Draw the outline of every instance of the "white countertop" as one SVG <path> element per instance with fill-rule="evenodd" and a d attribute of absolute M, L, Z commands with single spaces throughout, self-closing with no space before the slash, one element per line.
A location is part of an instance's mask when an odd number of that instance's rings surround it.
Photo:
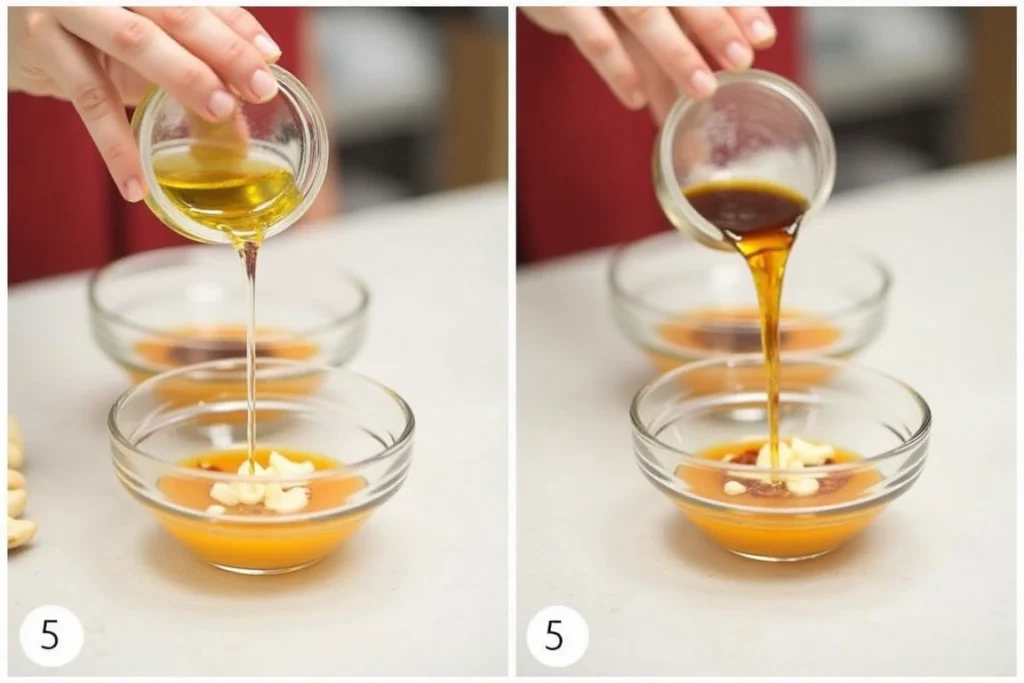
<path fill-rule="evenodd" d="M 110 460 L 104 420 L 111 404 L 128 386 L 127 378 L 97 348 L 88 331 L 84 276 L 71 276 L 15 288 L 9 295 L 9 404 L 24 428 L 29 501 L 26 517 L 40 524 L 34 545 L 8 558 L 8 646 L 10 675 L 428 675 L 505 675 L 507 663 L 507 191 L 503 184 L 354 215 L 328 230 L 293 231 L 266 246 L 292 255 L 298 269 L 310 258 L 332 258 L 366 279 L 372 292 L 369 340 L 350 366 L 391 386 L 408 400 L 417 417 L 412 470 L 403 488 L 337 554 L 313 568 L 278 577 L 243 577 L 208 567 L 169 539 L 117 483 Z M 18 644 L 19 625 L 29 610 L 44 604 L 63 605 L 77 614 L 85 627 L 85 646 L 78 659 L 59 671 L 41 669 L 26 659 Z"/>
<path fill-rule="evenodd" d="M 653 374 L 645 360 L 612 325 L 605 279 L 608 252 L 602 251 L 522 271 L 518 277 L 517 425 L 519 674 L 626 675 L 1013 675 L 1015 668 L 1015 498 L 1015 166 L 1006 162 L 954 171 L 836 198 L 801 235 L 801 241 L 833 237 L 875 249 L 896 275 L 887 328 L 859 361 L 900 377 L 923 393 L 935 415 L 930 454 L 923 476 L 868 532 L 831 556 L 793 565 L 767 565 L 735 557 L 704 539 L 642 476 L 633 460 L 627 411 L 631 397 Z M 543 668 L 527 651 L 523 634 L 532 615 L 547 605 L 566 605 L 579 611 L 589 624 L 590 648 L 578 663 L 560 671 Z"/>

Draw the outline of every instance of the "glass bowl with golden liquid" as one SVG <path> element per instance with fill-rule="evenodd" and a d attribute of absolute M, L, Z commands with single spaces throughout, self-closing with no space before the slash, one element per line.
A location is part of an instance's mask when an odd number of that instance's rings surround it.
<path fill-rule="evenodd" d="M 240 101 L 232 118 L 219 124 L 205 121 L 162 90 L 152 89 L 136 109 L 131 123 L 139 149 L 147 189 L 146 204 L 168 227 L 198 242 L 240 244 L 251 239 L 257 242 L 285 231 L 303 215 L 315 199 L 327 175 L 329 150 L 326 122 L 310 93 L 295 76 L 275 65 L 268 66 L 278 83 L 278 94 L 268 102 L 256 104 Z"/>
<path fill-rule="evenodd" d="M 616 249 L 609 263 L 608 278 L 613 316 L 617 326 L 650 360 L 658 371 L 664 372 L 684 364 L 726 354 L 756 352 L 763 348 L 757 298 L 747 263 L 736 254 L 709 249 L 673 231 L 645 238 Z M 883 326 L 893 276 L 879 258 L 853 247 L 807 240 L 794 246 L 795 255 L 789 262 L 783 291 L 780 330 L 781 353 L 801 352 L 836 358 L 850 358 L 877 337 Z M 763 366 L 750 372 L 767 381 Z"/>
<path fill-rule="evenodd" d="M 92 332 L 100 348 L 137 383 L 163 372 L 201 362 L 246 356 L 246 281 L 240 276 L 237 256 L 230 250 L 210 249 L 199 246 L 169 248 L 130 255 L 95 272 L 87 285 Z M 261 256 L 257 302 L 256 357 L 304 361 L 339 367 L 353 358 L 365 340 L 371 296 L 364 281 L 326 259 L 305 258 L 301 270 L 272 249 Z M 225 374 L 178 383 L 179 393 L 176 400 L 187 402 L 210 391 L 227 387 L 245 390 L 245 376 Z"/>
<path fill-rule="evenodd" d="M 258 382 L 255 461 L 262 469 L 273 465 L 275 456 L 308 468 L 301 472 L 279 471 L 261 475 L 242 467 L 247 461 L 246 438 L 235 426 L 246 419 L 246 388 L 212 390 L 187 402 L 166 398 L 179 395 L 180 385 L 203 384 L 209 376 L 245 373 L 245 360 L 239 359 L 190 365 L 150 378 L 121 396 L 109 411 L 108 428 L 116 474 L 124 488 L 154 516 L 165 531 L 199 558 L 222 569 L 244 574 L 276 574 L 297 570 L 322 560 L 350 537 L 401 487 L 411 466 L 414 417 L 409 405 L 390 388 L 350 371 L 302 361 L 259 358 L 255 369 Z M 278 494 L 298 490 L 305 501 L 301 508 L 281 509 L 263 503 L 274 487 Z M 256 487 L 257 498 L 227 501 L 213 487 Z"/>
<path fill-rule="evenodd" d="M 931 411 L 925 400 L 911 387 L 884 374 L 843 361 L 803 355 L 782 358 L 780 370 L 780 437 L 787 442 L 796 437 L 818 446 L 829 446 L 832 452 L 819 463 L 795 469 L 765 467 L 757 461 L 757 453 L 769 438 L 765 419 L 753 422 L 745 418 L 750 409 L 760 410 L 766 402 L 765 382 L 750 371 L 763 368 L 763 355 L 756 353 L 711 359 L 681 367 L 659 377 L 636 394 L 630 409 L 635 457 L 643 474 L 704 533 L 729 551 L 755 560 L 782 561 L 809 559 L 833 551 L 866 529 L 892 503 L 912 487 L 924 469 L 931 430 Z"/>

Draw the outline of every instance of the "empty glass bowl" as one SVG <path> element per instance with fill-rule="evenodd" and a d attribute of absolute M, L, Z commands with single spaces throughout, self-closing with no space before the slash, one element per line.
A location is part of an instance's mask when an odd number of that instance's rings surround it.
<path fill-rule="evenodd" d="M 620 247 L 612 256 L 608 274 L 614 320 L 627 337 L 649 357 L 661 372 L 689 362 L 732 353 L 754 352 L 761 349 L 760 325 L 755 288 L 748 265 L 738 254 L 708 249 L 674 232 L 666 232 Z M 892 277 L 884 264 L 877 257 L 848 246 L 797 241 L 787 269 L 782 296 L 781 347 L 783 354 L 800 351 L 838 358 L 850 357 L 874 339 L 882 329 Z"/>
<path fill-rule="evenodd" d="M 262 476 L 239 475 L 237 468 L 246 458 L 245 431 L 235 428 L 246 421 L 245 390 L 210 391 L 193 401 L 167 400 L 167 396 L 180 396 L 180 385 L 206 382 L 210 376 L 244 372 L 244 359 L 190 365 L 154 377 L 129 390 L 110 409 L 108 427 L 116 475 L 127 491 L 153 513 L 165 530 L 200 558 L 220 568 L 240 573 L 271 574 L 296 570 L 321 560 L 357 530 L 370 514 L 399 490 L 411 464 L 414 417 L 407 403 L 391 389 L 347 370 L 292 360 L 264 359 L 257 360 L 257 453 L 264 466 L 272 449 L 297 462 L 308 460 L 318 463 L 314 473 Z M 272 513 L 265 509 L 210 510 L 221 501 L 211 496 L 214 484 L 305 486 L 309 492 L 308 505 L 298 512 Z"/>
<path fill-rule="evenodd" d="M 820 486 L 814 495 L 762 497 L 750 491 L 730 495 L 724 484 L 729 480 L 783 480 L 795 471 L 739 464 L 706 457 L 709 450 L 767 440 L 768 426 L 764 420 L 766 396 L 763 378 L 749 372 L 765 363 L 761 354 L 744 354 L 695 362 L 660 376 L 636 395 L 630 409 L 635 457 L 643 474 L 690 518 L 698 528 L 726 549 L 749 558 L 776 561 L 804 560 L 832 551 L 865 529 L 881 512 L 914 484 L 924 468 L 931 428 L 931 412 L 925 400 L 910 387 L 886 375 L 842 361 L 804 356 L 783 358 L 781 366 L 780 438 L 799 438 L 828 445 L 859 456 L 816 467 L 806 467 L 795 472 L 815 478 Z"/>
<path fill-rule="evenodd" d="M 88 295 L 93 334 L 101 349 L 137 382 L 167 370 L 200 362 L 245 356 L 246 283 L 238 256 L 233 251 L 198 247 L 183 247 L 146 252 L 126 257 L 96 272 L 89 282 Z M 330 261 L 306 260 L 299 271 L 270 248 L 261 256 L 256 286 L 257 356 L 309 361 L 334 367 L 352 359 L 365 339 L 370 294 L 358 277 L 335 267 Z M 244 391 L 244 378 L 238 377 L 237 383 Z"/>

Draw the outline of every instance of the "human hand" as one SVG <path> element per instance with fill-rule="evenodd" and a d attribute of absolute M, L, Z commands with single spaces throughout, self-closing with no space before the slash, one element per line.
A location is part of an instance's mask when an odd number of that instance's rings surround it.
<path fill-rule="evenodd" d="M 229 120 L 237 109 L 237 97 L 253 102 L 265 102 L 277 94 L 277 81 L 265 66 L 280 57 L 280 50 L 252 15 L 240 8 L 79 7 L 11 7 L 8 16 L 8 89 L 69 100 L 76 108 L 124 199 L 135 203 L 146 194 L 139 155 L 124 107 L 137 104 L 152 83 L 161 87 L 203 119 L 212 123 Z"/>
<path fill-rule="evenodd" d="M 770 47 L 776 39 L 776 28 L 764 8 L 669 7 L 535 7 L 520 9 L 533 22 L 549 32 L 567 36 L 627 108 L 638 110 L 648 105 L 659 124 L 681 92 L 698 99 L 710 97 L 717 87 L 712 71 L 698 50 L 697 45 L 704 47 L 720 67 L 732 71 L 740 71 L 752 66 L 755 50 Z"/>

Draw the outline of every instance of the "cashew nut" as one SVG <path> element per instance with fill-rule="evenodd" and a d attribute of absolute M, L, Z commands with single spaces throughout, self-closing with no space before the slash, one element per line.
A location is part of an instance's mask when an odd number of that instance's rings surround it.
<path fill-rule="evenodd" d="M 19 472 L 12 469 L 8 469 L 8 475 L 7 490 L 26 489 L 26 482 L 24 476 Z"/>
<path fill-rule="evenodd" d="M 37 530 L 37 526 L 33 521 L 15 519 L 9 516 L 7 523 L 7 535 L 8 549 L 13 549 L 24 545 L 32 540 Z"/>

